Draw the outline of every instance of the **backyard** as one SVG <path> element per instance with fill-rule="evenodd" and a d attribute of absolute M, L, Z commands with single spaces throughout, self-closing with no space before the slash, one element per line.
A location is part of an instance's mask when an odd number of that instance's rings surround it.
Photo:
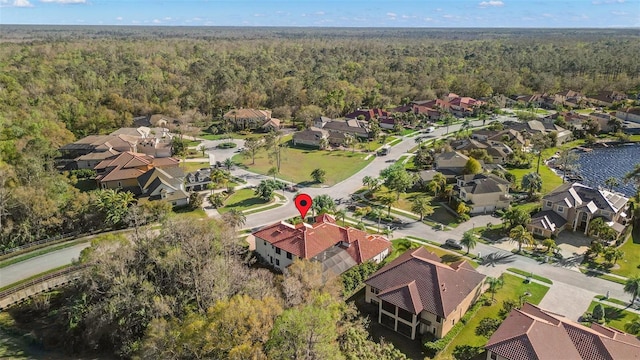
<path fill-rule="evenodd" d="M 278 177 L 284 180 L 296 183 L 310 183 L 313 181 L 310 174 L 314 169 L 319 168 L 326 171 L 326 181 L 322 184 L 331 186 L 343 180 L 348 178 L 362 169 L 375 158 L 371 157 L 365 161 L 366 154 L 360 152 L 342 151 L 331 151 L 306 148 L 286 147 L 282 153 L 282 164 Z M 232 158 L 234 162 L 246 168 L 250 171 L 262 174 L 267 174 L 269 170 L 274 166 L 268 157 L 266 150 L 262 149 L 256 154 L 255 165 L 251 165 L 252 160 L 241 155 L 237 155 Z"/>
<path fill-rule="evenodd" d="M 415 249 L 421 246 L 425 247 L 429 251 L 439 256 L 444 264 L 450 264 L 464 259 L 462 256 L 455 252 L 447 250 L 441 247 L 434 245 L 423 245 L 404 238 L 391 240 L 393 246 L 392 251 L 383 262 L 386 264 L 390 262 L 409 249 Z M 473 267 L 477 267 L 479 265 L 473 261 L 466 259 Z"/>
<path fill-rule="evenodd" d="M 541 193 L 544 195 L 550 192 L 562 184 L 562 178 L 557 175 L 548 167 L 541 162 L 540 167 L 540 175 L 542 179 L 542 189 Z M 532 163 L 531 168 L 523 169 L 509 169 L 508 171 L 516 177 L 515 183 L 519 188 L 523 176 L 529 173 L 536 171 L 537 165 L 537 158 Z"/>
<path fill-rule="evenodd" d="M 488 339 L 484 337 L 475 334 L 475 329 L 483 318 L 499 318 L 499 314 L 503 301 L 509 299 L 519 301 L 526 292 L 532 295 L 526 297 L 525 301 L 533 304 L 537 304 L 542 300 L 549 288 L 536 283 L 531 283 L 525 284 L 522 278 L 513 275 L 503 274 L 504 286 L 495 293 L 495 302 L 489 306 L 482 306 L 477 312 L 469 321 L 455 338 L 451 342 L 448 347 L 436 356 L 436 359 L 447 360 L 454 359 L 452 353 L 455 346 L 460 345 L 483 346 L 487 343 Z M 484 296 L 490 296 L 489 293 Z"/>

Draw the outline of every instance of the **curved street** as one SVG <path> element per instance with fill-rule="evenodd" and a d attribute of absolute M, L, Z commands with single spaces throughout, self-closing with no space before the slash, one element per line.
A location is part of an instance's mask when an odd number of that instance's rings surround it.
<path fill-rule="evenodd" d="M 595 295 L 609 293 L 611 297 L 627 301 L 629 295 L 624 293 L 622 285 L 602 279 L 587 276 L 581 273 L 574 264 L 557 265 L 543 264 L 523 256 L 512 256 L 511 262 L 478 267 L 479 271 L 489 276 L 498 276 L 509 267 L 513 267 L 549 278 L 554 282 L 549 292 L 540 305 L 575 320 L 586 308 Z M 367 166 L 349 178 L 331 187 L 319 188 L 301 188 L 300 192 L 306 193 L 313 197 L 322 194 L 328 194 L 335 199 L 348 199 L 353 192 L 362 187 L 362 179 L 366 176 L 378 176 L 380 171 L 391 164 L 410 149 L 416 146 L 415 137 L 404 137 L 400 143 L 392 147 L 390 155 L 376 158 Z M 79 256 L 81 250 L 90 244 L 85 243 L 43 255 L 0 269 L 0 287 L 4 286 L 68 263 Z M 394 237 L 412 236 L 442 243 L 449 238 L 460 239 L 464 231 L 476 225 L 483 226 L 489 221 L 494 224 L 501 220 L 488 216 L 476 216 L 454 229 L 446 231 L 436 231 L 424 223 L 406 218 L 402 227 L 394 231 Z M 290 200 L 287 205 L 246 216 L 245 228 L 252 230 L 299 214 Z M 240 169 L 233 169 L 232 174 L 244 179 L 251 185 L 257 185 L 260 181 L 271 177 L 253 173 Z M 223 161 L 228 157 L 233 156 L 234 152 L 226 150 L 221 152 L 214 148 L 214 142 L 208 142 L 206 146 L 208 151 L 216 156 L 216 161 Z M 472 253 L 485 255 L 497 252 L 504 252 L 503 249 L 490 245 L 478 243 Z M 443 136 L 446 128 L 439 128 L 434 132 L 429 134 L 429 138 Z M 458 124 L 449 126 L 449 132 L 456 132 L 462 126 Z M 286 199 L 292 200 L 294 193 L 284 192 Z M 472 124 L 478 126 L 482 125 L 481 121 L 477 121 Z M 501 122 L 510 118 L 501 116 Z M 242 142 L 238 141 L 240 147 Z"/>

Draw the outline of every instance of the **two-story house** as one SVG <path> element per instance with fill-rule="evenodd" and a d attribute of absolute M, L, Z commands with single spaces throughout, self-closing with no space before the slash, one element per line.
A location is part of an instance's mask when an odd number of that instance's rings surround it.
<path fill-rule="evenodd" d="M 211 168 L 203 168 L 194 172 L 188 173 L 185 177 L 185 185 L 186 191 L 199 191 L 207 189 L 208 184 L 212 183 L 211 174 Z"/>
<path fill-rule="evenodd" d="M 389 254 L 391 247 L 391 242 L 383 236 L 369 234 L 358 229 L 339 226 L 333 217 L 327 214 L 316 216 L 314 224 L 301 223 L 294 225 L 284 222 L 276 223 L 265 227 L 253 233 L 255 240 L 255 252 L 267 263 L 277 270 L 282 271 L 296 259 L 316 260 L 322 263 L 324 272 L 332 272 L 337 275 L 356 265 L 368 261 L 380 262 Z"/>
<path fill-rule="evenodd" d="M 511 199 L 509 192 L 510 181 L 491 174 L 477 174 L 475 175 L 462 175 L 457 177 L 457 190 L 459 199 L 467 204 L 471 209 L 470 213 L 475 214 L 492 212 L 498 209 L 504 209 L 509 207 Z"/>
<path fill-rule="evenodd" d="M 407 251 L 375 273 L 365 281 L 366 286 L 365 301 L 376 306 L 378 313 L 378 322 L 409 338 L 414 339 L 420 334 L 430 333 L 439 338 L 445 336 L 460 319 L 481 294 L 485 276 L 479 273 L 464 260 L 447 265 L 442 263 L 438 256 L 422 247 Z"/>
<path fill-rule="evenodd" d="M 526 303 L 519 309 L 513 309 L 491 337 L 485 347 L 487 351 L 486 360 L 552 360 L 561 359 L 566 360 L 573 359 L 577 360 L 588 359 L 640 359 L 640 341 L 634 336 L 612 328 L 593 323 L 588 327 L 565 317 L 530 304 Z"/>
<path fill-rule="evenodd" d="M 606 190 L 593 188 L 577 183 L 565 183 L 542 198 L 542 210 L 531 217 L 531 221 L 526 228 L 535 235 L 546 237 L 556 236 L 561 230 L 581 231 L 588 235 L 589 223 L 598 216 L 604 218 L 608 225 L 618 233 L 623 231 L 626 225 L 628 204 L 629 199 L 619 194 L 613 193 Z"/>

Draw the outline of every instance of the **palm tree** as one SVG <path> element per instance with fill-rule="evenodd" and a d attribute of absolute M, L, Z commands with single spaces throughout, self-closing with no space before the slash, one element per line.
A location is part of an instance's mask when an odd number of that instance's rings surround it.
<path fill-rule="evenodd" d="M 275 183 L 276 179 L 276 175 L 278 172 L 278 171 L 277 167 L 272 167 L 268 170 L 267 175 L 273 176 L 273 180 Z"/>
<path fill-rule="evenodd" d="M 529 197 L 531 198 L 535 192 L 538 192 L 542 190 L 542 178 L 537 172 L 532 172 L 524 175 L 521 181 L 521 187 L 529 193 Z"/>
<path fill-rule="evenodd" d="M 438 197 L 438 193 L 446 187 L 446 177 L 442 174 L 438 172 L 434 175 L 432 179 L 429 183 L 429 189 L 434 192 L 434 196 Z"/>
<path fill-rule="evenodd" d="M 632 298 L 631 303 L 633 303 L 640 294 L 640 276 L 635 276 L 627 279 L 627 280 L 624 287 L 624 292 L 628 293 L 632 295 Z"/>
<path fill-rule="evenodd" d="M 336 210 L 334 214 L 337 219 L 342 221 L 344 223 L 346 215 L 346 210 L 342 209 Z"/>
<path fill-rule="evenodd" d="M 475 248 L 477 244 L 477 238 L 475 234 L 471 230 L 465 232 L 460 242 L 463 245 L 467 247 L 467 251 L 466 254 L 468 255 L 471 248 Z"/>
<path fill-rule="evenodd" d="M 417 196 L 413 199 L 412 204 L 411 211 L 420 215 L 420 221 L 423 221 L 425 215 L 430 215 L 434 213 L 434 208 L 430 205 L 433 198 L 426 196 Z"/>
<path fill-rule="evenodd" d="M 488 285 L 488 290 L 492 295 L 491 300 L 492 304 L 495 300 L 494 299 L 495 294 L 499 288 L 500 289 L 504 284 L 504 281 L 502 275 L 501 276 L 497 278 L 489 277 L 485 280 Z"/>
<path fill-rule="evenodd" d="M 316 168 L 311 172 L 311 176 L 314 180 L 314 181 L 318 183 L 322 183 L 325 181 L 326 177 L 326 171 L 322 169 L 318 168 Z"/>
<path fill-rule="evenodd" d="M 610 177 L 605 180 L 605 184 L 609 187 L 609 191 L 612 191 L 613 187 L 616 187 L 620 185 L 620 184 L 617 178 L 613 177 Z"/>
<path fill-rule="evenodd" d="M 392 206 L 395 202 L 396 201 L 396 197 L 392 194 L 391 193 L 388 193 L 378 196 L 378 202 L 379 202 L 383 205 L 387 206 L 388 213 L 387 216 L 390 216 L 390 211 Z"/>
<path fill-rule="evenodd" d="M 223 164 L 227 170 L 228 171 L 230 171 L 234 164 L 233 160 L 230 158 L 225 159 L 225 160 Z"/>
<path fill-rule="evenodd" d="M 377 219 L 377 230 L 379 234 L 380 232 L 380 226 L 382 214 L 382 211 L 378 208 L 373 208 L 369 213 L 370 216 Z"/>
<path fill-rule="evenodd" d="M 551 249 L 556 247 L 557 246 L 555 241 L 553 239 L 549 238 L 548 238 L 544 240 L 543 239 L 542 245 L 547 247 L 547 248 L 546 252 L 548 253 Z"/>
<path fill-rule="evenodd" d="M 518 252 L 520 252 L 523 244 L 529 245 L 533 244 L 534 240 L 532 234 L 525 229 L 522 225 L 519 225 L 510 230 L 509 235 L 512 240 L 518 244 Z"/>
<path fill-rule="evenodd" d="M 234 229 L 238 228 L 246 223 L 246 217 L 243 212 L 237 209 L 231 209 L 231 210 L 223 215 L 223 220 L 224 218 L 225 222 L 232 226 Z"/>
<path fill-rule="evenodd" d="M 640 335 L 640 318 L 637 318 L 632 321 L 626 324 L 625 327 L 625 331 L 632 334 L 636 335 Z"/>

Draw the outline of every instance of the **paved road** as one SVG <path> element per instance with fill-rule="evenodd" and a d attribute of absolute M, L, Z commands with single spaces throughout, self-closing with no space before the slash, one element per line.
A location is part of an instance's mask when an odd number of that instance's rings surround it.
<path fill-rule="evenodd" d="M 81 251 L 90 246 L 90 242 L 79 244 L 53 252 L 36 257 L 14 264 L 4 268 L 0 269 L 0 288 L 11 284 L 21 280 L 70 263 L 79 257 Z"/>
<path fill-rule="evenodd" d="M 490 266 L 480 266 L 479 271 L 491 276 L 497 276 L 509 267 L 514 267 L 552 279 L 554 283 L 548 295 L 541 305 L 575 319 L 586 308 L 585 304 L 592 299 L 594 294 L 606 294 L 608 290 L 611 297 L 626 300 L 629 296 L 623 292 L 622 285 L 584 275 L 575 269 L 549 264 L 541 264 L 532 259 L 516 255 L 510 263 Z M 362 186 L 362 177 L 367 176 L 378 176 L 380 171 L 390 165 L 404 153 L 415 145 L 415 137 L 404 138 L 402 142 L 392 148 L 390 155 L 383 157 L 376 157 L 370 164 L 353 176 L 329 188 L 304 188 L 300 190 L 312 196 L 328 194 L 334 198 L 347 198 L 356 190 Z M 87 244 L 83 244 L 44 255 L 0 270 L 0 287 L 19 280 L 71 262 Z M 449 231 L 436 231 L 422 223 L 407 219 L 406 224 L 395 232 L 395 237 L 410 235 L 443 243 L 448 238 L 460 239 L 463 232 L 474 226 L 483 226 L 488 222 L 496 224 L 500 220 L 487 216 L 476 216 L 472 220 Z M 253 229 L 297 215 L 297 211 L 290 202 L 289 205 L 247 216 L 246 227 Z M 251 184 L 257 184 L 268 177 L 262 175 L 254 174 L 241 169 L 235 169 L 232 174 L 246 179 Z M 479 244 L 472 252 L 484 255 L 491 253 L 504 251 L 491 245 Z M 218 161 L 233 155 L 233 151 L 213 149 L 207 144 L 208 152 L 213 153 Z M 440 128 L 427 136 L 438 137 L 444 135 L 446 128 Z M 448 132 L 453 132 L 459 129 L 460 125 L 451 125 Z M 291 200 L 294 194 L 285 191 L 284 195 Z M 477 121 L 473 125 L 478 127 L 482 123 Z M 499 117 L 503 121 L 510 118 Z"/>

